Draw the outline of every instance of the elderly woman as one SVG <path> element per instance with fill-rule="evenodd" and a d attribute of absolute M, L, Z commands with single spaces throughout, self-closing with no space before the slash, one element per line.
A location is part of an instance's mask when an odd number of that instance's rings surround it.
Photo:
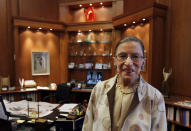
<path fill-rule="evenodd" d="M 87 110 L 82 131 L 121 131 L 119 130 L 126 131 L 167 131 L 167 125 L 165 109 L 165 105 L 163 97 L 159 91 L 143 80 L 140 74 L 141 68 L 145 64 L 144 51 L 144 46 L 141 40 L 140 40 L 135 37 L 129 36 L 120 40 L 115 47 L 115 51 L 114 64 L 117 68 L 117 73 L 114 77 L 104 81 L 97 84 L 92 91 Z"/>

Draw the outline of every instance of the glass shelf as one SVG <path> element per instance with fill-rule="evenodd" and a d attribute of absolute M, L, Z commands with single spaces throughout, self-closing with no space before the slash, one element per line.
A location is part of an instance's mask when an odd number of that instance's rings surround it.
<path fill-rule="evenodd" d="M 111 57 L 113 55 L 68 55 L 71 57 Z"/>

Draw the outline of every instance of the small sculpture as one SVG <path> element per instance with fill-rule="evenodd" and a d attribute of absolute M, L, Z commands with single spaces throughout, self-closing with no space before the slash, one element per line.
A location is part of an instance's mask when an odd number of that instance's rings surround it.
<path fill-rule="evenodd" d="M 172 73 L 172 68 L 169 69 L 169 72 L 165 72 L 165 66 L 163 69 L 163 75 L 164 79 L 162 83 L 162 92 L 164 96 L 165 97 L 169 97 L 169 87 L 167 81 L 169 77 Z"/>
<path fill-rule="evenodd" d="M 22 78 L 21 80 L 19 77 L 19 83 L 21 87 L 22 88 L 20 88 L 22 92 L 24 89 L 24 79 Z"/>

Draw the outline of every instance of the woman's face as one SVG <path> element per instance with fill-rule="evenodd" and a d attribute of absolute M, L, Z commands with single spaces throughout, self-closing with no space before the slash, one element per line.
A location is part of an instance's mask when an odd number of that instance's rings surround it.
<path fill-rule="evenodd" d="M 141 70 L 141 66 L 144 65 L 145 59 L 144 61 L 143 54 L 140 44 L 138 42 L 130 41 L 131 42 L 126 42 L 119 45 L 116 51 L 116 57 L 114 57 L 114 63 L 117 67 L 117 70 L 123 82 L 125 82 L 127 84 L 134 84 L 138 78 Z"/>

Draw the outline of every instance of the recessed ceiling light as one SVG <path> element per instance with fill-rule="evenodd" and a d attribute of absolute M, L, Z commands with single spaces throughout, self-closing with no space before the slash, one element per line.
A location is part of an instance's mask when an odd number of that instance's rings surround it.
<path fill-rule="evenodd" d="M 102 1 L 101 3 L 100 1 L 100 5 L 103 5 Z"/>
<path fill-rule="evenodd" d="M 137 22 L 134 21 L 131 23 L 135 24 Z"/>
<path fill-rule="evenodd" d="M 39 27 L 40 30 L 43 28 Z"/>
<path fill-rule="evenodd" d="M 128 24 L 124 24 L 125 28 L 127 25 Z"/>
<path fill-rule="evenodd" d="M 29 26 L 26 28 L 30 29 L 32 27 Z"/>
<path fill-rule="evenodd" d="M 141 20 L 145 21 L 147 19 L 144 18 Z"/>
<path fill-rule="evenodd" d="M 91 2 L 89 5 L 92 6 Z"/>
<path fill-rule="evenodd" d="M 82 7 L 81 3 L 79 6 Z"/>

